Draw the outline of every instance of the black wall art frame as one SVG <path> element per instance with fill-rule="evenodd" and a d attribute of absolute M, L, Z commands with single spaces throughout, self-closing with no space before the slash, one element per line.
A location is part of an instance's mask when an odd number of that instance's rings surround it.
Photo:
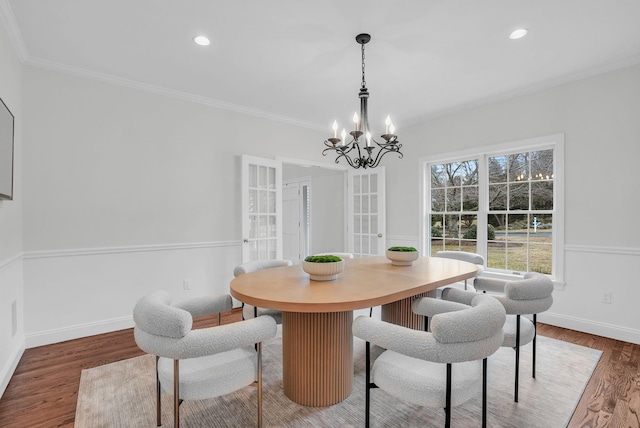
<path fill-rule="evenodd" d="M 15 121 L 13 115 L 2 99 L 0 99 L 0 200 L 3 199 L 13 200 L 13 188 L 14 132 Z"/>

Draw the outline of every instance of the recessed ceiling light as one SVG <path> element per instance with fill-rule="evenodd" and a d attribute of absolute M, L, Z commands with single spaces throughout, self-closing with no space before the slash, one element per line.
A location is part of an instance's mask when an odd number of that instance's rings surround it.
<path fill-rule="evenodd" d="M 201 46 L 207 46 L 210 44 L 210 40 L 205 36 L 200 35 L 193 38 L 193 39 L 195 43 Z"/>
<path fill-rule="evenodd" d="M 519 39 L 525 36 L 528 32 L 528 30 L 523 28 L 519 29 L 517 29 L 512 32 L 509 37 L 511 38 L 509 39 Z"/>

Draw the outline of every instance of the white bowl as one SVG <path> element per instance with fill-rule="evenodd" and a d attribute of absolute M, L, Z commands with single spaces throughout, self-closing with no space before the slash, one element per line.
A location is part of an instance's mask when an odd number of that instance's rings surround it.
<path fill-rule="evenodd" d="M 302 266 L 303 271 L 309 274 L 311 280 L 318 281 L 328 281 L 337 279 L 339 273 L 344 270 L 345 262 L 343 260 L 339 262 L 319 263 L 303 261 Z"/>
<path fill-rule="evenodd" d="M 386 250 L 386 257 L 390 260 L 392 265 L 403 266 L 408 266 L 413 264 L 413 262 L 419 258 L 419 251 L 392 251 Z"/>

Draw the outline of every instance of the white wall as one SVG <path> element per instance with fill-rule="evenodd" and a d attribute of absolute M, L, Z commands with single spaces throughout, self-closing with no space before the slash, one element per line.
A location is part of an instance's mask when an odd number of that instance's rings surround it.
<path fill-rule="evenodd" d="M 640 344 L 640 312 L 637 308 L 640 300 L 640 283 L 636 269 L 640 262 L 640 231 L 636 219 L 640 209 L 640 196 L 636 175 L 640 157 L 640 67 L 636 65 L 535 93 L 459 112 L 402 130 L 401 135 L 405 157 L 401 162 L 387 162 L 387 189 L 396 189 L 406 185 L 407 192 L 388 191 L 387 200 L 389 216 L 388 231 L 390 235 L 417 239 L 419 210 L 418 201 L 418 157 L 560 133 L 565 135 L 565 285 L 563 290 L 554 292 L 554 306 L 541 320 L 557 325 L 634 342 Z M 601 303 L 603 291 L 611 291 L 613 296 L 611 305 Z"/>
<path fill-rule="evenodd" d="M 21 67 L 19 59 L 13 52 L 4 27 L 0 26 L 0 96 L 15 117 L 13 200 L 0 200 L 0 397 L 4 391 L 24 349 L 25 344 L 23 322 L 23 297 L 22 254 L 23 250 L 22 237 L 22 206 L 23 202 L 22 183 L 22 130 Z"/>
<path fill-rule="evenodd" d="M 135 301 L 147 291 L 163 288 L 177 296 L 228 293 L 233 269 L 241 260 L 240 183 L 240 157 L 243 153 L 273 158 L 275 153 L 283 153 L 299 159 L 321 160 L 323 133 L 164 96 L 77 77 L 25 66 L 23 75 L 24 145 L 24 164 L 25 330 L 29 347 L 131 326 L 131 313 Z M 182 290 L 184 279 L 191 279 L 192 291 Z"/>

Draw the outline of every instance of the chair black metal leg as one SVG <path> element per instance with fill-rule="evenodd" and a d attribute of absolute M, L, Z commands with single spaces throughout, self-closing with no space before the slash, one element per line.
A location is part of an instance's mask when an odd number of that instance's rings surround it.
<path fill-rule="evenodd" d="M 536 372 L 536 349 L 537 327 L 537 314 L 533 314 L 534 337 L 533 340 L 533 350 L 532 371 L 532 377 L 535 378 Z"/>
<path fill-rule="evenodd" d="M 365 374 L 366 382 L 365 387 L 366 385 L 365 392 L 365 427 L 369 428 L 370 414 L 370 342 L 366 341 L 366 363 Z"/>
<path fill-rule="evenodd" d="M 483 358 L 483 368 L 482 401 L 482 428 L 486 428 L 487 418 L 487 358 Z"/>
<path fill-rule="evenodd" d="M 161 414 L 161 389 L 158 370 L 158 366 L 159 356 L 156 356 L 156 387 L 157 409 L 157 425 L 158 427 L 162 425 Z"/>
<path fill-rule="evenodd" d="M 427 332 L 429 331 L 429 318 L 428 316 L 424 316 L 424 331 Z"/>
<path fill-rule="evenodd" d="M 520 343 L 520 315 L 516 315 L 516 345 L 515 350 L 516 354 L 515 363 L 515 383 L 514 402 L 518 402 L 518 394 L 519 372 L 519 365 Z"/>
<path fill-rule="evenodd" d="M 179 360 L 174 359 L 174 428 L 179 428 L 180 424 L 180 416 L 179 407 L 180 403 L 179 394 Z"/>
<path fill-rule="evenodd" d="M 262 343 L 258 342 L 256 345 L 257 349 L 257 378 L 258 376 L 257 383 L 257 398 L 258 404 L 257 408 L 258 412 L 258 428 L 262 428 Z"/>
<path fill-rule="evenodd" d="M 452 364 L 447 362 L 446 386 L 446 393 L 445 422 L 445 428 L 450 428 L 451 424 L 451 398 L 452 368 Z"/>

